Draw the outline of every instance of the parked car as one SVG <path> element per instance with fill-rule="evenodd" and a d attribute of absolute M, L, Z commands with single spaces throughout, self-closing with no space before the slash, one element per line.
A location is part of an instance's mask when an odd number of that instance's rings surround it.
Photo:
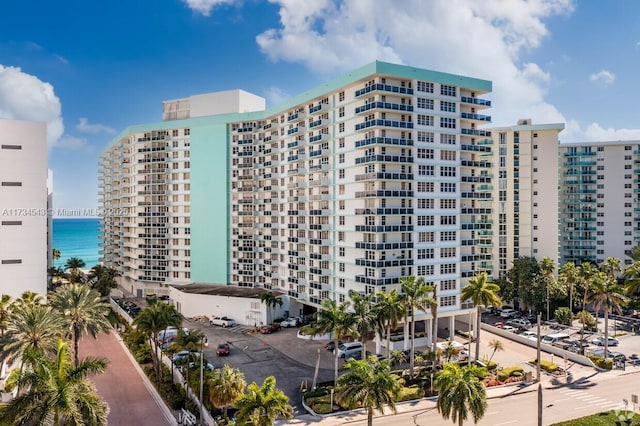
<path fill-rule="evenodd" d="M 362 344 L 358 340 L 353 342 L 343 343 L 338 346 L 338 351 L 337 353 L 339 358 L 347 358 L 353 356 L 353 355 L 362 351 Z"/>
<path fill-rule="evenodd" d="M 620 352 L 608 351 L 607 354 L 607 358 L 613 359 L 615 361 L 620 361 L 625 362 L 626 360 L 626 356 Z M 595 356 L 604 357 L 604 349 L 596 349 L 591 352 L 591 354 Z"/>
<path fill-rule="evenodd" d="M 209 320 L 210 324 L 225 327 L 231 327 L 236 325 L 235 321 L 232 319 L 225 316 L 211 316 Z"/>
<path fill-rule="evenodd" d="M 172 359 L 174 363 L 179 363 L 184 362 L 188 359 L 190 352 L 186 350 L 185 350 L 178 352 L 173 355 Z"/>
<path fill-rule="evenodd" d="M 281 322 L 280 325 L 285 328 L 294 327 L 298 327 L 301 323 L 301 319 L 297 317 L 291 317 Z"/>
<path fill-rule="evenodd" d="M 385 357 L 385 356 L 381 354 L 374 354 L 367 350 L 366 355 L 368 359 L 371 356 L 375 356 L 378 360 L 379 361 L 386 358 Z M 362 350 L 361 350 L 357 352 L 348 357 L 349 359 L 353 359 L 360 360 L 362 359 Z"/>
<path fill-rule="evenodd" d="M 512 326 L 506 325 L 503 327 L 502 326 L 502 330 L 510 332 L 517 333 L 517 332 L 519 330 Z"/>
<path fill-rule="evenodd" d="M 601 336 L 596 338 L 591 341 L 591 343 L 596 345 L 599 346 L 604 346 L 605 342 L 605 338 Z M 607 345 L 610 346 L 616 346 L 619 344 L 619 340 L 615 338 L 611 337 L 608 337 L 608 340 Z"/>
<path fill-rule="evenodd" d="M 501 321 L 497 321 L 499 322 L 494 322 L 492 325 L 495 327 L 499 328 L 503 328 L 505 325 L 505 323 Z"/>
<path fill-rule="evenodd" d="M 543 337 L 541 341 L 541 342 L 546 344 L 550 344 L 550 345 L 558 342 L 565 341 L 570 339 L 570 335 L 565 333 L 553 333 L 555 334 L 550 334 Z"/>
<path fill-rule="evenodd" d="M 500 316 L 502 318 L 515 318 L 518 314 L 518 312 L 513 309 L 508 308 L 506 309 L 502 309 Z"/>
<path fill-rule="evenodd" d="M 332 340 L 325 344 L 324 348 L 330 351 L 333 351 L 335 348 L 335 342 L 336 341 Z M 338 340 L 338 345 L 342 344 L 343 342 L 340 340 Z"/>
<path fill-rule="evenodd" d="M 221 343 L 223 344 L 219 344 L 216 350 L 216 355 L 219 356 L 229 356 L 230 354 L 230 345 L 226 343 Z"/>
<path fill-rule="evenodd" d="M 500 314 L 501 310 L 502 309 L 492 306 L 490 306 L 487 310 L 486 312 L 492 315 L 496 315 L 497 316 Z"/>
<path fill-rule="evenodd" d="M 516 319 L 508 320 L 506 324 L 522 330 L 527 330 L 531 327 L 531 323 L 527 320 L 519 318 Z"/>
<path fill-rule="evenodd" d="M 263 334 L 270 334 L 273 332 L 279 331 L 281 329 L 281 325 L 278 323 L 272 323 L 274 324 L 266 325 L 261 327 L 260 332 Z"/>
<path fill-rule="evenodd" d="M 536 333 L 531 331 L 525 331 L 520 334 L 520 335 L 531 340 L 537 340 L 538 337 Z"/>

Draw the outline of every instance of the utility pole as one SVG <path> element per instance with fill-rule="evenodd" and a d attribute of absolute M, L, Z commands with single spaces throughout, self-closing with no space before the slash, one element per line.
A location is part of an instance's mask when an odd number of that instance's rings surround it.
<path fill-rule="evenodd" d="M 536 363 L 537 375 L 536 380 L 538 383 L 538 426 L 542 426 L 542 411 L 543 401 L 541 381 L 541 338 L 540 334 L 541 324 L 541 315 L 542 314 L 538 313 L 537 318 L 537 358 Z"/>

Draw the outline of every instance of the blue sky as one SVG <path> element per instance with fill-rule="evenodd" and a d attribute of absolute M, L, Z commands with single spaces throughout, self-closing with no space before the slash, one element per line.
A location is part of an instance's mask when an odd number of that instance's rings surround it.
<path fill-rule="evenodd" d="M 566 122 L 566 129 L 561 135 L 562 141 L 639 139 L 640 1 L 620 0 L 608 3 L 564 0 L 269 0 L 114 0 L 110 2 L 67 0 L 63 2 L 23 0 L 3 2 L 0 18 L 0 118 L 43 120 L 49 123 L 49 167 L 54 171 L 55 207 L 63 210 L 97 207 L 97 158 L 112 138 L 128 125 L 161 120 L 161 101 L 214 91 L 241 88 L 265 97 L 269 105 L 306 90 L 330 78 L 377 59 L 493 80 L 494 125 L 511 125 L 519 118 L 531 118 L 536 122 Z"/>

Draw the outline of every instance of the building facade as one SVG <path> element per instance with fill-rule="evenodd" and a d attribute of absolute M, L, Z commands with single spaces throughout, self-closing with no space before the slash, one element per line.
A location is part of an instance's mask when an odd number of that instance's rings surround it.
<path fill-rule="evenodd" d="M 266 110 L 262 100 L 241 90 L 165 102 L 162 122 L 130 127 L 117 137 L 100 158 L 100 174 L 104 217 L 102 248 L 104 263 L 121 269 L 123 286 L 135 293 L 168 291 L 168 284 L 202 283 L 266 288 L 281 291 L 302 306 L 318 306 L 323 297 L 346 300 L 349 290 L 368 293 L 399 288 L 399 278 L 415 274 L 438 286 L 441 316 L 450 316 L 472 308 L 458 297 L 467 279 L 481 271 L 492 272 L 492 143 L 489 132 L 480 128 L 492 120 L 483 113 L 492 103 L 480 97 L 492 89 L 489 81 L 380 62 L 375 62 Z"/>
<path fill-rule="evenodd" d="M 8 120 L 0 120 L 0 242 L 0 292 L 18 298 L 26 291 L 32 291 L 46 297 L 47 285 L 47 268 L 51 261 L 49 204 L 50 198 L 50 178 L 47 166 L 47 150 L 46 123 Z"/>

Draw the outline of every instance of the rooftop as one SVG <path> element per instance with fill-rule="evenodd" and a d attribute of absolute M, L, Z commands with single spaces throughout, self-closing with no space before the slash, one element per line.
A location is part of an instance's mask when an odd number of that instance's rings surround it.
<path fill-rule="evenodd" d="M 266 293 L 271 292 L 276 296 L 280 296 L 284 294 L 280 291 L 261 288 L 220 285 L 199 283 L 193 283 L 186 285 L 173 285 L 173 287 L 183 292 L 193 294 L 214 295 L 232 297 L 254 298 L 259 299 L 261 295 Z"/>

